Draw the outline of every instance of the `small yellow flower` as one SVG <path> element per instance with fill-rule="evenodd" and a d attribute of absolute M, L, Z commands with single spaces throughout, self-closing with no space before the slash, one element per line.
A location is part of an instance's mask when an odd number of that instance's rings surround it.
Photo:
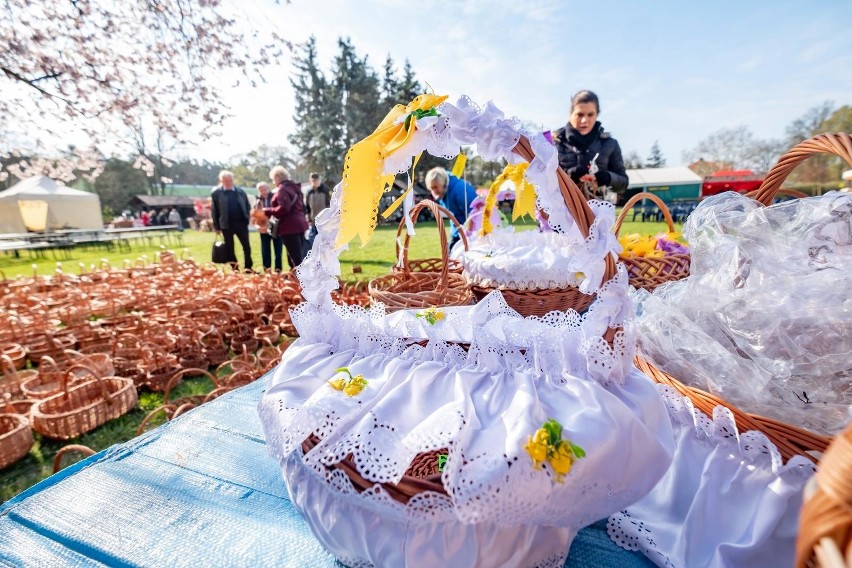
<path fill-rule="evenodd" d="M 527 444 L 525 444 L 524 448 L 530 456 L 533 462 L 533 467 L 538 468 L 547 458 L 547 453 L 548 447 L 545 445 L 536 443 L 530 435 Z"/>
<path fill-rule="evenodd" d="M 431 325 L 433 325 L 439 321 L 444 320 L 446 316 L 444 312 L 434 307 L 430 307 L 416 313 L 415 317 L 424 319 Z"/>
<path fill-rule="evenodd" d="M 338 377 L 337 379 L 328 380 L 328 384 L 334 389 L 338 391 L 342 391 L 346 384 L 346 379 L 342 377 Z"/>
<path fill-rule="evenodd" d="M 585 279 L 586 275 L 585 276 L 584 272 L 575 272 L 574 276 L 576 280 L 581 280 Z"/>
<path fill-rule="evenodd" d="M 351 379 L 350 379 L 343 389 L 343 391 L 346 395 L 351 397 L 357 395 L 364 390 L 368 383 L 368 381 L 361 375 L 357 375 Z"/>
<path fill-rule="evenodd" d="M 555 475 L 555 481 L 561 484 L 564 480 L 564 476 L 570 472 L 573 461 L 572 457 L 569 455 L 556 454 L 551 457 L 549 461 Z"/>
<path fill-rule="evenodd" d="M 585 457 L 585 451 L 581 447 L 562 437 L 562 426 L 555 419 L 548 419 L 532 436 L 528 436 L 528 440 L 523 449 L 530 455 L 535 469 L 540 468 L 544 462 L 549 463 L 554 473 L 555 482 L 562 483 L 565 477 L 571 470 L 574 461 Z"/>

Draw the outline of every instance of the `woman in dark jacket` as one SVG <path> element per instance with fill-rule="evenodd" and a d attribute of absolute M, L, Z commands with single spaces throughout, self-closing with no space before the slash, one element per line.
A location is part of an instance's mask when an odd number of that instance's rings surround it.
<path fill-rule="evenodd" d="M 308 228 L 304 210 L 304 202 L 300 184 L 289 179 L 289 173 L 283 166 L 275 166 L 270 172 L 270 177 L 278 188 L 273 197 L 269 208 L 263 209 L 267 216 L 278 218 L 277 235 L 280 237 L 287 252 L 289 267 L 293 269 L 299 265 L 303 259 L 304 236 Z"/>
<path fill-rule="evenodd" d="M 617 194 L 627 190 L 628 180 L 620 147 L 617 141 L 605 132 L 597 118 L 600 111 L 598 98 L 592 91 L 584 90 L 573 96 L 571 103 L 571 113 L 568 124 L 554 132 L 553 140 L 558 149 L 559 165 L 581 188 L 583 183 L 597 189 L 596 196 L 603 196 L 603 188 L 608 187 Z M 597 167 L 597 172 L 593 174 L 590 171 L 593 159 Z"/>

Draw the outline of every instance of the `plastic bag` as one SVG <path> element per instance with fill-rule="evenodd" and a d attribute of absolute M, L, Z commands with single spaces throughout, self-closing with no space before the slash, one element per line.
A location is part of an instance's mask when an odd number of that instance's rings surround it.
<path fill-rule="evenodd" d="M 690 217 L 682 231 L 692 250 L 691 278 L 661 287 L 652 295 L 636 293 L 639 349 L 657 364 L 683 382 L 710 391 L 749 411 L 783 420 L 821 433 L 836 434 L 852 417 L 852 229 L 852 195 L 833 192 L 820 197 L 798 200 L 767 207 L 737 194 L 727 193 L 705 200 Z"/>

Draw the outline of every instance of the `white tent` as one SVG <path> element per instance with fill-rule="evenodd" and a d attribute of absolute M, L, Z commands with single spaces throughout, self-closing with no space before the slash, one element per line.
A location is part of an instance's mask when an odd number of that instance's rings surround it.
<path fill-rule="evenodd" d="M 100 200 L 98 195 L 70 188 L 60 184 L 45 176 L 35 176 L 20 182 L 7 190 L 0 192 L 0 233 L 23 233 L 29 231 L 72 229 L 96 229 L 103 228 L 103 223 Z"/>

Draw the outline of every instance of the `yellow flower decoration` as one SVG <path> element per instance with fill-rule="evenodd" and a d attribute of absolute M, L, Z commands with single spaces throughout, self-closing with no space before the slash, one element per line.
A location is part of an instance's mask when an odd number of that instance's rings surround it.
<path fill-rule="evenodd" d="M 335 370 L 335 375 L 342 373 L 348 374 L 348 379 L 344 377 L 339 377 L 329 380 L 328 383 L 334 390 L 341 391 L 345 394 L 350 397 L 356 396 L 364 390 L 369 382 L 360 374 L 353 377 L 347 367 L 342 367 Z"/>
<path fill-rule="evenodd" d="M 581 447 L 562 437 L 562 425 L 554 419 L 548 419 L 532 436 L 528 436 L 528 440 L 523 449 L 529 454 L 533 462 L 533 468 L 540 468 L 545 462 L 549 463 L 554 473 L 555 482 L 562 483 L 565 476 L 569 473 L 574 462 L 586 456 L 585 451 Z"/>
<path fill-rule="evenodd" d="M 424 319 L 431 325 L 433 325 L 440 321 L 444 320 L 446 318 L 446 314 L 442 311 L 434 307 L 430 307 L 415 314 L 415 317 Z"/>

